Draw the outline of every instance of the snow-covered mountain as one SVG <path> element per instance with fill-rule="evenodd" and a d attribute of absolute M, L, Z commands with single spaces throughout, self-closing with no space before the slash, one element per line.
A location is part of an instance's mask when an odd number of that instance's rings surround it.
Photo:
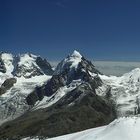
<path fill-rule="evenodd" d="M 71 72 L 73 69 L 77 69 L 78 65 L 82 60 L 82 58 L 81 54 L 77 51 L 75 50 L 74 52 L 62 61 L 61 60 L 61 64 L 60 62 L 59 64 L 55 70 L 55 73 L 56 75 L 62 73 L 68 69 L 70 69 Z"/>
<path fill-rule="evenodd" d="M 34 108 L 42 108 L 47 107 L 51 104 L 55 103 L 64 96 L 68 93 L 75 89 L 82 84 L 87 83 L 88 83 L 94 92 L 96 88 L 102 85 L 102 82 L 98 75 L 100 73 L 91 62 L 85 59 L 79 52 L 75 51 L 70 55 L 69 55 L 59 63 L 54 72 L 52 77 L 44 87 L 44 94 L 45 96 L 43 100 L 37 102 Z M 30 105 L 34 105 L 35 101 L 35 97 L 33 102 L 32 98 L 33 100 L 32 96 L 29 96 L 29 98 L 27 98 L 27 102 L 28 101 Z M 32 103 L 34 104 L 31 104 Z"/>
<path fill-rule="evenodd" d="M 100 73 L 92 63 L 86 59 L 78 52 L 74 51 L 71 55 L 69 55 L 59 63 L 54 72 L 47 60 L 35 55 L 29 53 L 16 56 L 6 53 L 0 53 L 0 124 L 4 124 L 0 128 L 0 138 L 13 138 L 13 136 L 17 138 L 23 138 L 29 136 L 37 136 L 52 137 L 83 130 L 108 124 L 116 118 L 127 116 L 132 116 L 140 114 L 140 69 L 138 68 L 119 77 L 113 76 L 107 76 Z M 84 135 L 78 139 L 80 140 L 91 137 L 96 140 L 103 140 L 110 139 L 114 135 L 118 133 L 117 128 L 119 127 L 126 131 L 121 124 L 127 123 L 139 120 L 139 118 L 132 117 L 127 120 L 127 118 L 119 119 L 107 126 L 95 129 L 88 130 L 77 134 L 73 134 L 70 136 L 59 137 L 61 138 L 76 139 L 80 134 Z M 100 137 L 100 135 L 104 135 L 107 137 Z M 109 135 L 109 131 L 111 131 L 112 135 Z M 36 128 L 33 127 L 36 123 Z M 10 122 L 6 121 L 13 120 Z M 116 138 L 116 140 L 120 140 Z"/>
<path fill-rule="evenodd" d="M 120 77 L 112 76 L 109 77 L 104 75 L 100 75 L 100 77 L 104 83 L 105 83 L 111 87 L 111 97 L 116 103 L 117 112 L 117 116 L 126 116 L 135 115 L 140 113 L 140 105 L 139 107 L 140 99 L 140 68 L 137 68 L 131 71 L 132 72 L 127 73 Z"/>
<path fill-rule="evenodd" d="M 91 74 L 93 77 L 93 75 L 95 76 L 100 73 L 91 62 L 84 58 L 80 53 L 75 50 L 72 54 L 67 57 L 59 63 L 55 70 L 54 75 L 62 74 L 66 74 L 67 72 L 68 76 L 69 80 L 71 76 L 73 76 L 71 77 L 76 79 L 77 77 L 82 78 L 84 78 L 84 74 L 83 76 L 84 73 Z"/>
<path fill-rule="evenodd" d="M 29 78 L 33 76 L 44 75 L 44 74 L 48 75 L 52 75 L 53 71 L 50 65 L 46 60 L 45 58 L 44 61 L 41 57 L 31 54 L 23 54 L 25 55 L 21 55 L 19 59 L 19 63 L 18 61 L 16 68 L 15 69 L 15 75 L 19 77 L 23 76 Z"/>
<path fill-rule="evenodd" d="M 3 133 L 7 127 L 5 126 L 8 123 L 8 132 L 6 137 L 10 138 L 14 136 L 20 135 L 20 138 L 29 135 L 39 135 L 35 133 L 39 130 L 40 135 L 51 137 L 82 130 L 107 124 L 112 121 L 115 117 L 115 113 L 113 104 L 107 98 L 96 95 L 96 89 L 104 85 L 102 81 L 99 76 L 100 73 L 91 62 L 85 59 L 79 52 L 75 51 L 70 55 L 68 56 L 59 63 L 51 78 L 46 75 L 36 73 L 39 69 L 36 69 L 35 61 L 36 57 L 32 55 L 23 55 L 19 60 L 17 67 L 23 67 L 20 70 L 20 75 L 15 74 L 14 78 L 16 77 L 17 81 L 11 89 L 1 96 L 1 106 L 2 122 L 13 119 L 15 120 L 6 123 L 1 126 L 0 131 L 0 138 L 5 137 L 5 133 Z M 36 76 L 29 70 L 33 68 L 36 71 L 35 74 Z M 37 126 L 35 130 L 33 126 L 36 122 Z M 30 117 L 36 118 L 30 121 Z M 17 117 L 23 114 L 24 117 Z M 104 94 L 107 94 L 108 90 L 106 90 Z M 10 125 L 13 121 L 15 124 Z M 13 131 L 11 134 L 11 130 Z M 108 89 L 108 87 L 105 88 Z M 92 122 L 89 121 L 92 120 Z M 54 123 L 54 125 L 51 124 Z"/>
<path fill-rule="evenodd" d="M 53 71 L 51 66 L 50 65 L 47 61 L 47 60 L 42 58 L 39 56 L 34 55 L 29 53 L 18 55 L 16 56 L 9 53 L 5 53 L 1 52 L 0 55 L 0 74 L 3 75 L 5 74 L 7 76 L 15 76 L 19 77 L 23 76 L 24 77 L 29 78 L 33 76 L 41 75 L 45 74 L 48 75 L 52 75 Z"/>
<path fill-rule="evenodd" d="M 30 54 L 26 54 L 17 56 L 7 53 L 1 53 L 0 56 L 0 124 L 1 124 L 9 120 L 11 120 L 19 116 L 29 109 L 30 108 L 26 102 L 26 97 L 34 90 L 36 86 L 41 86 L 49 80 L 53 71 L 50 65 L 46 60 L 41 58 L 41 57 Z M 46 68 L 45 72 L 44 68 Z"/>

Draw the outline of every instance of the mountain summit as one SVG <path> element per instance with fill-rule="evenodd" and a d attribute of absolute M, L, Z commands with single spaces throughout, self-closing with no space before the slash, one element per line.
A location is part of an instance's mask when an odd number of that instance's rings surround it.
<path fill-rule="evenodd" d="M 56 75 L 61 73 L 66 70 L 70 70 L 71 72 L 72 69 L 76 69 L 81 61 L 82 61 L 82 56 L 79 52 L 75 50 L 72 54 L 68 56 L 63 60 L 60 62 L 56 69 L 54 74 L 56 74 Z"/>
<path fill-rule="evenodd" d="M 54 72 L 51 79 L 48 82 L 45 86 L 45 95 L 50 96 L 54 94 L 61 86 L 67 86 L 76 81 L 79 83 L 80 80 L 80 83 L 84 83 L 85 82 L 90 83 L 90 85 L 93 89 L 97 88 L 97 87 L 102 85 L 102 82 L 98 75 L 100 73 L 91 62 L 85 59 L 79 52 L 75 51 L 72 53 L 73 54 L 68 56 L 59 63 Z"/>

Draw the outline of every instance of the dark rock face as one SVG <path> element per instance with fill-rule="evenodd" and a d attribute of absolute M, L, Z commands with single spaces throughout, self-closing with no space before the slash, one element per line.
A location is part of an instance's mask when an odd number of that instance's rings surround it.
<path fill-rule="evenodd" d="M 50 96 L 54 94 L 60 87 L 65 85 L 65 80 L 64 75 L 55 75 L 49 80 L 51 81 L 47 81 L 49 82 L 45 85 L 45 94 L 46 96 Z"/>
<path fill-rule="evenodd" d="M 3 86 L 8 90 L 9 89 L 15 84 L 17 80 L 14 78 L 9 78 L 11 79 L 6 79 L 2 85 Z"/>
<path fill-rule="evenodd" d="M 36 87 L 34 91 L 30 94 L 27 96 L 26 100 L 29 106 L 30 105 L 34 105 L 37 101 L 41 101 L 44 97 L 44 93 L 45 94 L 43 89 L 40 87 Z"/>
<path fill-rule="evenodd" d="M 5 87 L 1 86 L 0 89 L 0 95 L 4 94 L 6 91 Z"/>
<path fill-rule="evenodd" d="M 46 75 L 52 75 L 53 73 L 52 67 L 51 66 L 47 61 L 46 59 L 42 59 L 41 57 L 37 57 L 36 62 L 37 64 L 42 70 Z"/>
<path fill-rule="evenodd" d="M 5 73 L 6 73 L 6 68 L 2 59 L 1 58 L 1 53 L 0 55 L 0 72 Z"/>
<path fill-rule="evenodd" d="M 2 85 L 1 84 L 0 91 L 0 95 L 4 94 L 7 90 L 8 90 L 15 84 L 17 80 L 14 78 L 9 78 L 11 79 L 6 79 Z"/>
<path fill-rule="evenodd" d="M 98 71 L 92 63 L 91 61 L 87 60 L 83 57 L 82 58 L 82 62 L 81 60 L 80 67 L 81 67 L 87 71 L 89 71 L 96 74 L 101 74 L 100 71 Z"/>

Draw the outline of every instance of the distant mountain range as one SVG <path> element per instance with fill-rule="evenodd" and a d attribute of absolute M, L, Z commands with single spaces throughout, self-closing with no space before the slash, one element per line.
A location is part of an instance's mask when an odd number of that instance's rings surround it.
<path fill-rule="evenodd" d="M 139 99 L 140 97 L 140 69 L 138 68 L 120 77 L 112 76 L 107 76 L 100 72 L 92 63 L 92 62 L 83 57 L 79 52 L 75 51 L 70 55 L 69 55 L 60 62 L 54 70 L 47 60 L 35 55 L 29 53 L 17 56 L 7 53 L 0 53 L 0 125 L 0 139 L 16 140 L 28 137 L 30 138 L 39 136 L 43 139 L 58 136 L 101 126 L 108 124 L 118 117 L 137 115 L 140 113 Z"/>

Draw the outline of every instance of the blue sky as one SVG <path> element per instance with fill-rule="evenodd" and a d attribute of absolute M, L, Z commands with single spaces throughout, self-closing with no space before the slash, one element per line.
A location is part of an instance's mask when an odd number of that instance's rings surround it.
<path fill-rule="evenodd" d="M 79 51 L 83 54 L 90 59 L 98 60 L 135 61 L 140 61 L 140 0 L 0 0 L 0 50 L 15 53 L 19 53 L 30 52 L 41 55 L 51 60 L 60 60 L 75 49 Z"/>

